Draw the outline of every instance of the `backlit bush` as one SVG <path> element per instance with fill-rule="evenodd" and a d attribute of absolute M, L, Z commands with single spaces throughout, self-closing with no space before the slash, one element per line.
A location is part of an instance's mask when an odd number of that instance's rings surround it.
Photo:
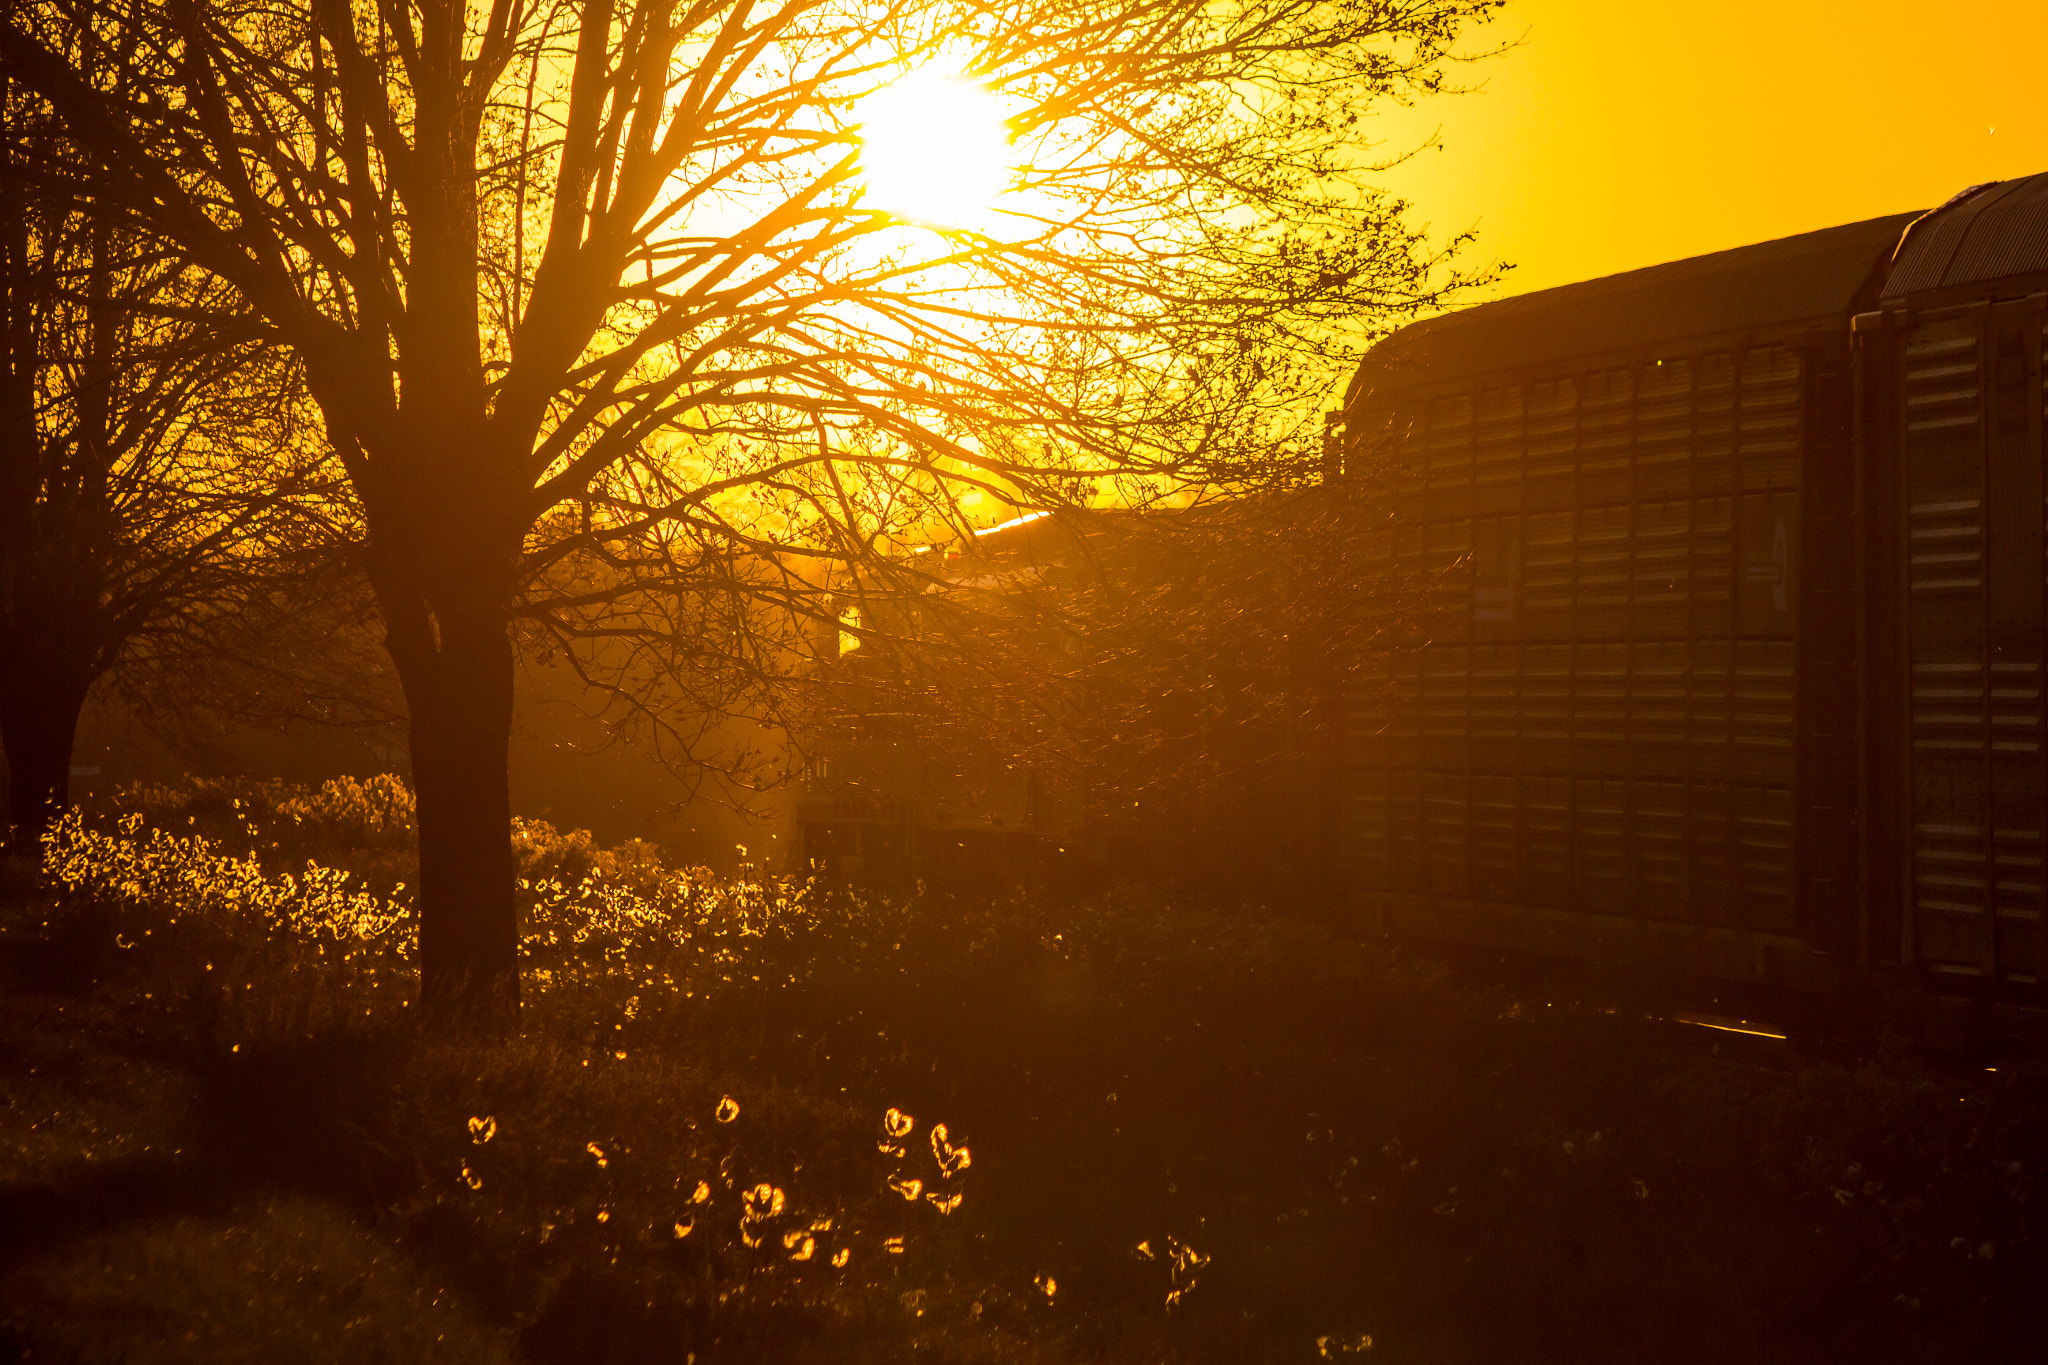
<path fill-rule="evenodd" d="M 232 855 L 204 835 L 174 835 L 159 827 L 147 827 L 141 813 L 125 815 L 110 829 L 94 829 L 79 810 L 72 809 L 43 836 L 44 872 L 66 895 L 114 907 L 269 926 L 297 936 L 380 946 L 407 957 L 416 943 L 416 927 L 408 904 L 361 889 L 349 872 L 308 862 L 301 872 L 267 873 L 258 857 Z"/>
<path fill-rule="evenodd" d="M 181 787 L 133 787 L 121 793 L 137 807 L 112 818 L 72 810 L 45 836 L 43 869 L 47 880 L 72 900 L 181 920 L 208 921 L 234 934 L 256 924 L 289 938 L 346 944 L 350 955 L 410 957 L 418 940 L 412 892 L 404 881 L 362 876 L 305 853 L 311 848 L 347 858 L 352 868 L 385 867 L 413 836 L 413 796 L 401 778 L 385 774 L 371 779 L 337 778 L 314 790 L 275 783 L 233 785 L 190 780 Z M 597 847 L 588 831 L 560 832 L 544 820 L 518 819 L 512 831 L 529 993 L 573 983 L 663 985 L 697 997 L 737 980 L 789 979 L 802 971 L 798 942 L 833 920 L 842 927 L 890 912 L 855 898 L 829 899 L 807 880 L 723 880 L 705 868 L 669 868 L 652 845 L 636 840 L 614 848 Z"/>
<path fill-rule="evenodd" d="M 415 796 L 403 779 L 394 774 L 380 774 L 364 779 L 344 776 L 326 780 L 317 791 L 299 790 L 276 804 L 276 814 L 300 827 L 314 830 L 348 848 L 410 847 L 416 831 Z"/>

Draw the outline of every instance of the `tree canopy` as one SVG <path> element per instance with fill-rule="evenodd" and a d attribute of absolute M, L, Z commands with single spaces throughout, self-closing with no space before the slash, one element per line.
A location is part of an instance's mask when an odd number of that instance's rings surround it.
<path fill-rule="evenodd" d="M 1198 486 L 1254 487 L 1313 476 L 1319 401 L 1367 342 L 1459 282 L 1449 263 L 1372 184 L 1364 136 L 1373 103 L 1436 91 L 1461 32 L 1496 7 L 1492 0 L 1063 0 L 1027 5 L 955 0 L 563 0 L 375 0 L 47 0 L 0 25 L 0 62 L 52 104 L 90 163 L 43 173 L 168 242 L 231 289 L 299 359 L 360 513 L 358 560 L 372 585 L 409 706 L 420 811 L 423 968 L 429 996 L 515 998 L 503 743 L 510 718 L 511 621 L 644 688 L 658 672 L 735 711 L 756 707 L 810 634 L 750 628 L 766 620 L 836 620 L 845 591 L 917 590 L 912 544 L 998 519 L 1002 508 L 1144 503 Z M 922 221 L 872 195 L 874 99 L 914 75 L 991 100 L 1008 143 L 993 199 L 955 221 Z M 923 159 L 938 177 L 986 174 L 939 141 Z"/>
<path fill-rule="evenodd" d="M 302 515 L 330 503 L 319 450 L 302 450 L 290 366 L 268 343 L 262 324 L 224 283 L 58 185 L 35 183 L 14 172 L 57 164 L 73 152 L 38 101 L 12 86 L 0 91 L 7 118 L 0 139 L 0 478 L 0 738 L 6 749 L 13 845 L 27 850 L 66 799 L 74 731 L 89 688 L 106 677 L 139 707 L 199 700 L 190 675 L 202 662 L 241 656 L 302 604 L 287 581 L 304 571 Z"/>

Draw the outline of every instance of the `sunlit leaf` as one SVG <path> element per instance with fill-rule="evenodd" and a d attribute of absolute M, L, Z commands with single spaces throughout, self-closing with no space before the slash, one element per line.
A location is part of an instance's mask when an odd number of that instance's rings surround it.
<path fill-rule="evenodd" d="M 1316 1340 L 1317 1351 L 1322 1358 L 1331 1359 L 1347 1354 L 1363 1354 L 1373 1349 L 1373 1338 L 1367 1334 L 1355 1334 L 1347 1336 L 1327 1335 L 1319 1336 Z"/>
<path fill-rule="evenodd" d="M 930 1138 L 933 1155 L 943 1174 L 950 1176 L 972 1164 L 969 1150 L 965 1145 L 955 1146 L 949 1141 L 946 1124 L 941 1123 L 932 1126 Z"/>
<path fill-rule="evenodd" d="M 781 1189 L 771 1184 L 764 1182 L 753 1187 L 743 1195 L 743 1203 L 746 1217 L 756 1221 L 762 1221 L 780 1215 L 785 1207 L 785 1194 Z"/>

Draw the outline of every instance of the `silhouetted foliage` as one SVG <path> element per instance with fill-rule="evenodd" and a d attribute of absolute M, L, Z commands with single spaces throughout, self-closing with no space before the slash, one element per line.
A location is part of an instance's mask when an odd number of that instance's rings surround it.
<path fill-rule="evenodd" d="M 1017 784 L 1028 783 L 1028 832 L 1089 849 L 1075 867 L 1114 860 L 1123 876 L 1164 871 L 1232 896 L 1282 873 L 1305 894 L 1333 893 L 1339 698 L 1361 663 L 1407 641 L 1427 619 L 1427 589 L 1370 572 L 1371 547 L 1384 530 L 1370 479 L 1349 484 L 1222 498 L 1175 510 L 1066 510 L 957 545 L 927 550 L 936 582 L 915 598 L 885 605 L 850 597 L 839 647 L 807 740 L 826 760 L 811 788 L 824 796 L 920 802 L 919 819 L 1017 818 Z"/>
<path fill-rule="evenodd" d="M 1243 487 L 1302 479 L 1315 465 L 1314 405 L 1371 338 L 1457 282 L 1364 169 L 1359 120 L 1371 102 L 1434 91 L 1453 40 L 1492 0 L 1267 1 L 1220 8 L 1199 0 L 1095 0 L 1007 9 L 943 0 L 531 4 L 50 0 L 0 25 L 0 60 L 52 102 L 93 163 L 76 188 L 171 241 L 236 291 L 300 360 L 365 519 L 361 551 L 407 700 L 420 813 L 423 980 L 431 1005 L 501 1019 L 517 997 L 506 751 L 516 619 L 563 648 L 658 728 L 673 685 L 700 711 L 773 717 L 849 574 L 866 594 L 917 591 L 904 544 L 975 521 L 973 506 L 1137 503 L 1196 484 Z M 970 231 L 912 224 L 862 200 L 860 99 L 909 71 L 958 70 L 1003 100 L 1020 161 L 1009 211 Z"/>
<path fill-rule="evenodd" d="M 0 735 L 7 757 L 14 845 L 25 851 L 66 802 L 74 732 L 87 692 L 105 677 L 139 708 L 233 706 L 283 662 L 258 657 L 306 606 L 307 549 L 320 538 L 304 517 L 330 505 L 318 452 L 303 453 L 294 377 L 258 319 L 222 282 L 192 267 L 163 243 L 78 197 L 64 181 L 76 172 L 77 154 L 40 101 L 10 84 L 0 91 L 7 125 L 0 139 L 0 640 Z M 244 661 L 243 689 L 224 689 L 215 664 L 233 657 Z"/>
<path fill-rule="evenodd" d="M 452 1047 L 411 1027 L 406 933 L 331 889 L 340 870 L 382 865 L 403 788 L 385 779 L 325 790 L 137 792 L 61 850 L 76 899 L 0 894 L 0 981 L 31 951 L 66 954 L 77 972 L 68 996 L 0 990 L 0 1046 L 13 1062 L 0 1153 L 0 1339 L 26 1358 L 143 1358 L 157 1340 L 212 1361 L 269 1361 L 307 1341 L 343 1341 L 347 1358 L 446 1359 L 602 1360 L 1278 1362 L 1346 1358 L 1559 1362 L 2023 1359 L 2043 1327 L 2040 1173 L 2048 1159 L 2048 1072 L 2037 1058 L 1942 1070 L 1888 1045 L 1846 1065 L 1767 1039 L 1664 1022 L 1553 963 L 1544 973 L 1478 982 L 1286 914 L 1121 893 L 1079 903 L 870 902 L 771 879 L 728 881 L 604 849 L 578 885 L 531 888 L 531 995 L 522 1038 Z M 263 852 L 321 857 L 288 898 L 194 828 Z"/>

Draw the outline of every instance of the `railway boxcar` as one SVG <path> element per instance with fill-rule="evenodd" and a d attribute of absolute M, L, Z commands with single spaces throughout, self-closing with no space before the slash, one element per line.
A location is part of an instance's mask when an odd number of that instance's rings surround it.
<path fill-rule="evenodd" d="M 1635 973 L 1664 969 L 1826 990 L 1841 980 L 1862 944 L 1859 703 L 1859 520 L 1850 317 L 1876 308 L 1890 258 L 1913 214 L 1863 222 L 1478 306 L 1403 329 L 1368 355 L 1346 400 L 1343 471 L 1387 489 L 1382 574 L 1423 577 L 1435 587 L 1429 643 L 1361 671 L 1349 691 L 1344 811 L 1350 892 L 1367 921 L 1396 934 L 1623 962 Z"/>
<path fill-rule="evenodd" d="M 2043 349 L 2048 343 L 2048 174 L 1966 190 L 1905 235 L 1876 307 L 1854 319 L 1863 422 L 1860 438 L 1873 495 L 1868 619 L 1871 665 L 1868 688 L 1870 808 L 1864 954 L 1872 963 L 1898 962 L 1930 993 L 1978 997 L 2010 1018 L 2042 1007 L 2048 955 L 2043 929 L 2043 837 L 2048 834 L 2048 774 L 2042 749 L 2044 612 Z"/>

